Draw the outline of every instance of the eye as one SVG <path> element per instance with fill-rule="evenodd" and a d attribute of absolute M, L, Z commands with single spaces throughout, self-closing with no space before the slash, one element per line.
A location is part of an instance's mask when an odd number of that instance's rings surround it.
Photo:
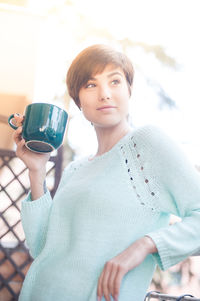
<path fill-rule="evenodd" d="M 92 88 L 96 86 L 94 83 L 90 83 L 86 84 L 85 88 Z"/>
<path fill-rule="evenodd" d="M 116 85 L 120 84 L 120 80 L 119 79 L 116 79 L 112 80 L 111 84 L 112 82 L 112 85 Z"/>

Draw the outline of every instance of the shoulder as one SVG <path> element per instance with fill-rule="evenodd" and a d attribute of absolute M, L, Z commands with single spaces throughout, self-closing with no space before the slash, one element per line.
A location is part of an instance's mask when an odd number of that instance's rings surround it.
<path fill-rule="evenodd" d="M 138 150 L 139 153 L 143 153 L 150 162 L 158 166 L 162 166 L 162 169 L 165 165 L 166 171 L 173 167 L 174 169 L 177 165 L 181 166 L 185 165 L 190 164 L 188 156 L 186 154 L 180 141 L 175 140 L 175 138 L 170 135 L 163 129 L 157 126 L 150 124 L 148 124 L 137 129 L 134 135 Z"/>
<path fill-rule="evenodd" d="M 151 141 L 154 142 L 159 139 L 165 139 L 169 138 L 168 133 L 167 135 L 166 131 L 155 125 L 151 124 L 149 124 L 139 127 L 134 131 L 133 130 L 133 135 L 137 138 L 142 140 L 143 139 L 144 139 L 149 142 Z"/>
<path fill-rule="evenodd" d="M 61 176 L 60 186 L 62 186 L 70 177 L 74 175 L 75 171 L 79 169 L 79 168 L 82 164 L 83 160 L 83 158 L 79 159 L 78 159 L 70 161 L 65 167 L 62 172 L 62 178 Z"/>
<path fill-rule="evenodd" d="M 173 139 L 169 137 L 169 136 L 166 132 L 166 131 L 155 125 L 151 124 L 146 124 L 148 125 L 141 126 L 133 129 L 133 131 L 132 131 L 128 141 L 135 146 L 144 148 L 145 147 L 154 147 L 160 145 L 165 142 Z"/>
<path fill-rule="evenodd" d="M 136 152 L 137 156 L 144 155 L 145 159 L 150 161 L 167 160 L 171 158 L 179 157 L 180 155 L 184 156 L 183 150 L 181 144 L 176 141 L 163 129 L 155 125 L 149 124 L 134 129 L 128 141 L 128 147 L 131 152 L 134 153 Z"/>
<path fill-rule="evenodd" d="M 80 157 L 76 159 L 69 162 L 66 166 L 63 171 L 65 173 L 72 172 L 80 168 L 87 158 L 88 157 L 86 157 Z"/>
<path fill-rule="evenodd" d="M 157 153 L 163 153 L 168 156 L 171 154 L 176 154 L 183 153 L 183 150 L 180 142 L 176 140 L 175 139 L 175 138 L 171 136 L 163 129 L 157 126 L 153 125 L 147 125 L 141 128 L 141 135 L 145 138 L 145 142 L 150 146 L 148 147 L 154 147 L 154 150 L 156 147 Z"/>

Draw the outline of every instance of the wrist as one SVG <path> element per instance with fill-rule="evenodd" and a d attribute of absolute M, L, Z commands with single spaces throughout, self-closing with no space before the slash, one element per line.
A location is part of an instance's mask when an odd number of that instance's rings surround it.
<path fill-rule="evenodd" d="M 35 171 L 29 170 L 29 177 L 31 181 L 35 181 L 41 183 L 43 185 L 44 182 L 46 177 L 46 170 L 42 170 L 42 169 L 39 171 Z"/>
<path fill-rule="evenodd" d="M 47 190 L 45 186 L 45 183 L 46 171 L 42 170 L 38 171 L 29 171 L 30 186 L 31 192 L 31 197 L 32 201 L 39 199 Z"/>
<path fill-rule="evenodd" d="M 144 244 L 144 246 L 146 250 L 147 254 L 150 254 L 158 252 L 157 248 L 154 242 L 151 238 L 152 237 L 146 236 L 145 235 L 142 239 Z"/>
<path fill-rule="evenodd" d="M 37 176 L 42 177 L 46 176 L 46 169 L 34 170 L 30 170 L 29 168 L 29 176 L 35 177 L 35 176 L 39 177 Z"/>

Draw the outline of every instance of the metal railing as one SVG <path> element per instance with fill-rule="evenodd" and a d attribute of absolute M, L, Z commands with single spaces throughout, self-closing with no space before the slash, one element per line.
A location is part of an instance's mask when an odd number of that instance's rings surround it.
<path fill-rule="evenodd" d="M 180 296 L 176 296 L 165 294 L 158 292 L 152 291 L 154 292 L 148 292 L 144 300 L 145 301 L 155 300 L 164 301 L 187 301 L 200 301 L 200 298 L 196 298 L 193 296 L 189 294 L 185 294 Z"/>
<path fill-rule="evenodd" d="M 25 238 L 21 223 L 20 216 L 21 200 L 25 197 L 29 190 L 28 170 L 21 160 L 17 158 L 15 152 L 11 150 L 4 150 L 0 149 L 0 300 L 5 300 L 14 301 L 18 300 L 19 293 L 26 273 L 33 259 L 30 255 L 25 243 Z M 48 188 L 53 198 L 59 183 L 62 171 L 63 149 L 61 146 L 55 155 L 56 156 L 51 156 L 47 164 L 47 175 L 46 180 Z"/>

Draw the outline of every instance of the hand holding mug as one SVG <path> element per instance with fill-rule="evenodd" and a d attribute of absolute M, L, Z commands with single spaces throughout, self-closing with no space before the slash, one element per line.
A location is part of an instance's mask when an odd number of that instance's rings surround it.
<path fill-rule="evenodd" d="M 66 111 L 54 105 L 46 103 L 34 103 L 27 106 L 25 112 L 22 128 L 22 136 L 25 141 L 25 146 L 29 149 L 34 152 L 41 153 L 48 153 L 53 151 L 61 146 L 63 140 L 68 118 L 68 115 Z M 18 128 L 12 121 L 14 117 L 14 113 L 9 117 L 8 122 L 11 127 L 16 130 Z"/>
<path fill-rule="evenodd" d="M 16 126 L 18 126 L 17 130 L 14 133 L 13 137 L 15 142 L 17 146 L 16 153 L 17 157 L 18 157 L 22 160 L 29 170 L 29 171 L 36 172 L 44 172 L 46 163 L 49 159 L 50 155 L 50 153 L 46 153 L 42 154 L 38 153 L 35 153 L 29 150 L 25 145 L 25 141 L 22 137 L 22 126 L 24 118 L 24 116 L 18 114 L 14 114 L 14 118 Z"/>
<path fill-rule="evenodd" d="M 43 167 L 48 160 L 52 151 L 59 148 L 61 145 L 63 140 L 68 118 L 68 115 L 66 111 L 54 105 L 46 103 L 34 103 L 27 106 L 25 112 L 24 116 L 17 114 L 13 114 L 9 117 L 8 122 L 11 127 L 16 130 L 14 135 L 14 139 L 17 145 L 17 149 L 16 153 L 19 158 L 23 161 L 30 170 L 40 170 L 42 165 Z"/>

